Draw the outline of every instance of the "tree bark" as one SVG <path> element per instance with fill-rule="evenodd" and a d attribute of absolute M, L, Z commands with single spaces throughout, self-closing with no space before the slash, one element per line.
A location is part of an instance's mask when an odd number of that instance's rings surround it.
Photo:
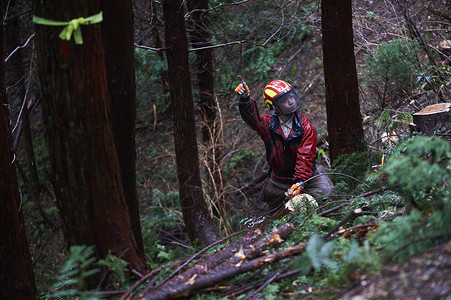
<path fill-rule="evenodd" d="M 157 286 L 149 286 L 138 294 L 134 299 L 144 299 L 148 300 L 165 299 L 172 299 L 182 297 L 187 297 L 195 291 L 201 290 L 203 288 L 214 286 L 225 280 L 229 279 L 252 270 L 256 270 L 267 265 L 303 251 L 305 247 L 304 243 L 298 244 L 279 251 L 271 253 L 267 250 L 273 245 L 282 243 L 295 229 L 292 223 L 287 223 L 262 238 L 262 231 L 258 229 L 249 230 L 247 234 L 230 245 L 219 250 L 209 256 L 205 256 L 203 260 L 198 262 L 181 274 Z"/>
<path fill-rule="evenodd" d="M 413 122 L 410 126 L 412 131 L 417 131 L 423 133 L 427 135 L 432 135 L 436 131 L 442 129 L 446 130 L 447 126 L 451 120 L 451 103 L 440 103 L 438 104 L 430 105 L 419 111 L 413 114 Z"/>
<path fill-rule="evenodd" d="M 101 28 L 101 24 L 81 25 L 84 44 L 78 46 L 73 40 L 65 41 L 58 37 L 62 27 L 35 25 L 36 39 L 43 112 L 47 134 L 50 158 L 53 172 L 53 182 L 66 237 L 69 245 L 95 245 L 97 257 L 104 258 L 109 251 L 128 262 L 130 267 L 144 273 L 147 268 L 140 254 L 130 221 L 127 205 L 121 180 L 120 168 L 112 130 L 110 104 L 105 65 Z M 91 16 L 100 12 L 101 6 L 99 0 L 63 1 L 37 0 L 33 2 L 35 15 L 50 20 L 68 21 L 76 18 Z"/>
<path fill-rule="evenodd" d="M 107 76 L 108 88 L 111 104 L 112 125 L 121 173 L 121 179 L 130 219 L 137 244 L 138 253 L 144 260 L 144 251 L 136 187 L 136 162 L 135 139 L 136 101 L 134 57 L 134 29 L 132 5 L 132 0 L 102 0 L 101 4 L 104 15 L 104 20 L 102 24 L 102 30 L 105 54 L 105 61 Z"/>
<path fill-rule="evenodd" d="M 202 124 L 202 139 L 206 154 L 205 157 L 205 164 L 207 184 L 207 192 L 210 198 L 217 201 L 218 214 L 221 216 L 222 221 L 226 223 L 225 210 L 225 197 L 220 166 L 221 160 L 221 150 L 218 141 L 220 135 L 219 128 L 217 121 L 217 110 L 214 80 L 213 49 L 203 49 L 195 51 L 196 55 L 197 80 L 195 81 L 199 91 L 199 98 L 198 105 L 203 123 Z M 191 44 L 194 49 L 210 46 L 210 42 L 209 23 L 204 11 L 208 9 L 208 0 L 190 0 L 188 3 L 190 26 L 189 33 Z"/>
<path fill-rule="evenodd" d="M 330 150 L 330 156 L 332 160 L 345 153 L 352 153 L 362 149 L 364 136 L 360 109 L 357 76 L 354 52 L 353 40 L 352 17 L 352 9 L 351 0 L 342 1 L 338 0 L 321 0 L 322 20 L 322 41 L 323 53 L 324 73 L 326 88 L 326 98 L 327 120 Z"/>
<path fill-rule="evenodd" d="M 0 283 L 0 299 L 12 299 L 25 300 L 38 298 L 32 262 L 30 255 L 23 214 L 21 199 L 18 186 L 17 176 L 14 164 L 14 155 L 12 149 L 12 138 L 10 128 L 8 105 L 6 97 L 5 83 L 4 60 L 2 55 L 0 62 L 0 142 L 0 184 Z M 3 53 L 3 23 L 0 23 L 0 53 Z M 0 6 L 0 15 L 3 16 L 3 11 Z"/>
<path fill-rule="evenodd" d="M 167 0 L 162 2 L 165 22 L 165 40 L 167 51 L 169 82 L 170 92 L 173 110 L 174 134 L 178 178 L 179 184 L 179 193 L 183 215 L 189 238 L 192 243 L 206 244 L 214 242 L 217 236 L 213 223 L 203 196 L 200 176 L 193 101 L 192 95 L 191 78 L 188 59 L 188 47 L 181 1 L 171 1 Z"/>

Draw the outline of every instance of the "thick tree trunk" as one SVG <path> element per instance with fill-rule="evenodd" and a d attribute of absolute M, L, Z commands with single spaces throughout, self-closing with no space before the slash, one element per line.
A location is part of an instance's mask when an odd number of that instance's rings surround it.
<path fill-rule="evenodd" d="M 201 115 L 203 121 L 202 126 L 202 139 L 206 154 L 204 165 L 205 163 L 207 182 L 207 191 L 210 198 L 218 203 L 214 206 L 218 208 L 222 221 L 226 222 L 225 213 L 225 198 L 220 167 L 221 159 L 221 151 L 218 140 L 220 135 L 219 128 L 217 121 L 217 112 L 216 97 L 214 87 L 213 49 L 196 50 L 196 58 L 197 78 L 196 82 L 199 92 L 199 98 L 198 105 Z M 208 22 L 204 11 L 208 9 L 208 0 L 191 0 L 187 2 L 190 13 L 190 27 L 189 34 L 191 43 L 193 48 L 199 48 L 206 47 L 211 45 L 209 41 L 210 37 Z"/>
<path fill-rule="evenodd" d="M 162 3 L 165 22 L 165 38 L 167 50 L 168 70 L 170 91 L 173 110 L 174 135 L 180 198 L 184 220 L 191 243 L 207 244 L 216 241 L 217 235 L 203 195 L 200 176 L 197 144 L 191 81 L 188 58 L 188 47 L 181 1 L 171 1 L 167 0 Z"/>
<path fill-rule="evenodd" d="M 12 150 L 12 138 L 10 128 L 8 105 L 6 98 L 5 87 L 5 83 L 4 60 L 2 55 L 0 62 L 0 168 L 0 274 L 0 299 L 12 299 L 25 300 L 38 298 L 33 269 L 26 232 L 21 203 L 16 172 L 14 164 L 14 156 Z M 0 53 L 3 53 L 3 22 L 0 25 Z M 3 16 L 2 9 L 0 6 L 0 15 Z"/>
<path fill-rule="evenodd" d="M 111 123 L 110 103 L 106 75 L 101 28 L 101 24 L 81 25 L 84 44 L 76 45 L 73 40 L 67 41 L 61 40 L 58 36 L 62 28 L 53 26 L 35 25 L 40 80 L 42 95 L 42 104 L 48 140 L 50 159 L 52 163 L 54 186 L 67 240 L 69 245 L 95 245 L 97 257 L 105 257 L 109 251 L 127 261 L 132 268 L 142 272 L 146 271 L 146 266 L 140 254 L 131 225 L 121 180 L 120 167 L 117 155 Z M 52 20 L 67 21 L 81 17 L 87 17 L 100 13 L 100 0 L 69 1 L 35 0 L 34 11 L 36 16 Z"/>
<path fill-rule="evenodd" d="M 326 88 L 326 98 L 327 120 L 330 150 L 330 156 L 332 160 L 345 153 L 351 153 L 362 149 L 364 136 L 363 131 L 359 100 L 357 76 L 353 44 L 352 11 L 351 0 L 342 1 L 338 0 L 321 0 L 322 20 L 322 34 L 323 52 L 324 72 Z"/>
<path fill-rule="evenodd" d="M 134 29 L 132 5 L 132 0 L 123 1 L 119 0 L 102 0 L 101 4 L 104 15 L 104 20 L 102 24 L 102 30 L 105 54 L 105 61 L 109 94 L 111 103 L 112 125 L 121 172 L 121 178 L 130 219 L 136 240 L 139 253 L 144 259 L 144 251 L 139 213 L 139 207 L 137 199 L 136 182 L 136 162 L 135 139 L 136 99 L 135 79 L 134 56 Z"/>

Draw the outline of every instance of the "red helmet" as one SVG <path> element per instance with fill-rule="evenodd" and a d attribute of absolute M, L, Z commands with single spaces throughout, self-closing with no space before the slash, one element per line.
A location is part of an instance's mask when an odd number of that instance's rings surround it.
<path fill-rule="evenodd" d="M 264 90 L 264 98 L 266 106 L 271 109 L 274 108 L 278 114 L 284 115 L 288 115 L 293 113 L 300 108 L 302 103 L 293 87 L 288 83 L 284 81 L 280 80 L 274 80 L 267 85 Z"/>

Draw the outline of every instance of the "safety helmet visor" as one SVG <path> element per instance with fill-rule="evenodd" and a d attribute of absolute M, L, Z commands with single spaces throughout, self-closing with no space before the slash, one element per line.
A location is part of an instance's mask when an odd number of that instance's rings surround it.
<path fill-rule="evenodd" d="M 301 101 L 295 90 L 292 87 L 290 90 L 283 94 L 278 96 L 277 97 L 273 99 L 273 104 L 274 108 L 278 114 L 283 115 L 288 115 L 293 113 L 298 110 L 301 106 Z"/>

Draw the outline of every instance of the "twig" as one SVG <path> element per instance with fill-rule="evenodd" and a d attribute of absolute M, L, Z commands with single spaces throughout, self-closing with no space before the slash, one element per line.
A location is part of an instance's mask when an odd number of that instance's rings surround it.
<path fill-rule="evenodd" d="M 380 188 L 380 189 L 367 192 L 364 193 L 354 197 L 353 198 L 349 200 L 345 200 L 345 202 L 337 206 L 331 208 L 318 214 L 318 216 L 324 216 L 329 214 L 330 213 L 340 209 L 341 208 L 349 204 L 356 198 L 361 198 L 366 197 L 379 193 L 386 191 L 388 189 L 385 187 Z M 340 201 L 335 201 L 338 202 Z"/>
<path fill-rule="evenodd" d="M 347 222 L 354 219 L 358 216 L 362 215 L 363 210 L 360 208 L 352 210 L 344 219 L 343 219 L 327 233 L 322 237 L 323 240 L 327 240 L 332 234 L 339 230 L 340 227 Z"/>
<path fill-rule="evenodd" d="M 424 237 L 410 242 L 397 249 L 396 252 L 398 253 L 408 247 L 412 245 L 423 241 L 430 240 L 434 240 L 442 238 L 451 236 L 451 232 L 447 232 L 447 233 L 438 234 Z"/>
<path fill-rule="evenodd" d="M 34 32 L 27 40 L 23 45 L 19 46 L 16 48 L 6 57 L 4 61 L 5 63 L 9 60 L 12 55 L 20 49 L 21 49 L 25 48 L 28 44 L 35 36 Z"/>
<path fill-rule="evenodd" d="M 198 257 L 212 247 L 222 243 L 226 240 L 245 232 L 247 232 L 247 230 L 243 230 L 223 238 L 207 246 L 188 259 L 180 266 L 167 277 L 165 279 L 155 286 L 155 288 L 162 285 L 174 276 L 187 265 L 192 261 Z"/>
<path fill-rule="evenodd" d="M 243 300 L 251 299 L 252 297 L 260 291 L 262 290 L 272 282 L 278 278 L 280 274 L 284 272 L 290 267 L 291 267 L 291 263 L 280 270 L 275 274 L 268 279 L 259 287 L 251 293 L 244 298 Z"/>
<path fill-rule="evenodd" d="M 248 2 L 248 0 L 244 0 L 240 1 L 231 3 L 221 3 L 218 5 L 209 9 L 195 9 L 191 11 L 189 11 L 186 15 L 185 13 L 184 19 L 187 20 L 193 12 L 202 12 L 204 13 L 215 10 L 219 8 L 228 6 L 239 5 Z"/>
<path fill-rule="evenodd" d="M 265 280 L 263 279 L 246 286 L 242 287 L 237 290 L 228 293 L 224 295 L 221 296 L 224 298 L 234 298 L 254 288 L 263 281 Z M 300 269 L 295 269 L 297 270 L 293 270 L 286 273 L 281 274 L 276 277 L 274 281 L 278 281 L 292 276 L 298 274 L 300 271 Z"/>
<path fill-rule="evenodd" d="M 119 299 L 120 300 L 126 300 L 137 287 L 142 283 L 148 279 L 156 273 L 163 269 L 168 268 L 169 268 L 173 265 L 175 265 L 175 263 L 167 266 L 163 266 L 153 270 L 144 276 L 142 277 L 131 286 Z"/>
<path fill-rule="evenodd" d="M 217 48 L 224 47 L 231 45 L 239 44 L 240 45 L 247 42 L 244 40 L 240 41 L 237 41 L 229 42 L 221 44 L 208 46 L 203 47 L 195 48 L 188 49 L 188 52 L 193 52 L 201 50 Z M 138 43 L 134 43 L 134 45 L 137 49 L 138 48 L 155 51 L 157 52 L 161 51 L 165 51 L 169 48 L 155 48 L 147 46 L 136 44 Z"/>

